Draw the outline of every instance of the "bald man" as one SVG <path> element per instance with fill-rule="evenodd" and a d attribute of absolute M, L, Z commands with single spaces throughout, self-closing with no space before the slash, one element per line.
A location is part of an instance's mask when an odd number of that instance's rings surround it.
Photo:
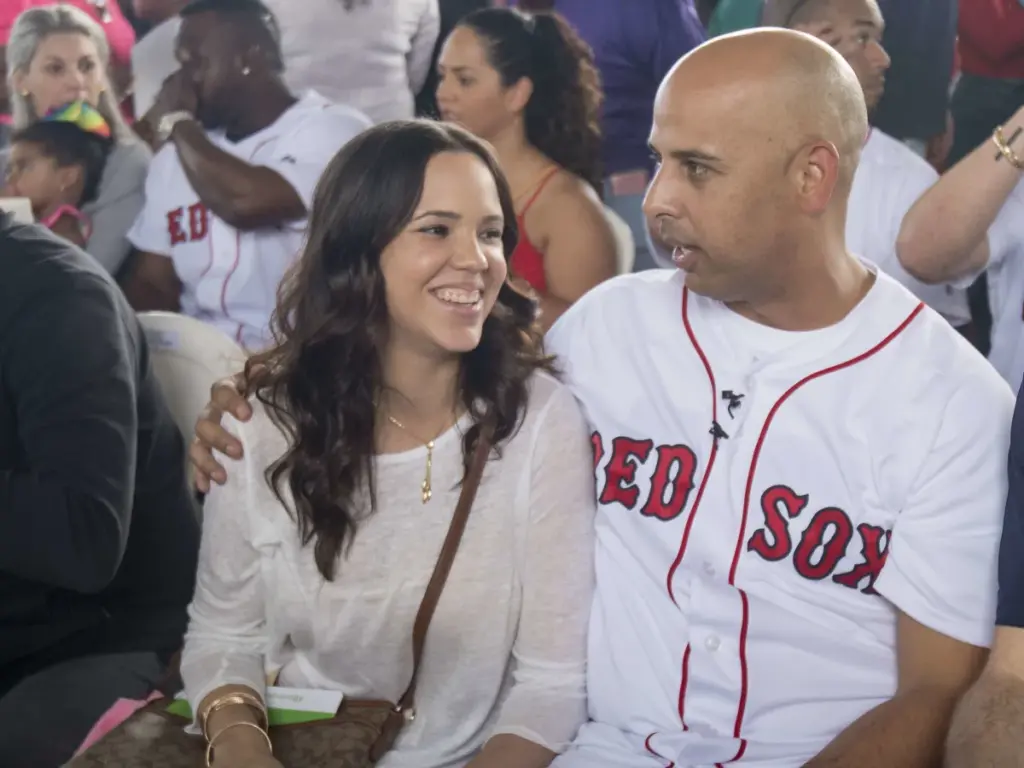
<path fill-rule="evenodd" d="M 715 40 L 680 61 L 658 92 L 651 145 L 661 162 L 644 206 L 680 269 L 617 279 L 589 293 L 553 327 L 547 338 L 593 427 L 598 511 L 597 587 L 589 644 L 588 696 L 591 720 L 554 768 L 691 768 L 735 763 L 766 768 L 923 768 L 938 765 L 951 711 L 982 665 L 992 631 L 997 549 L 1006 484 L 1005 461 L 1013 395 L 985 361 L 935 313 L 889 276 L 848 253 L 844 235 L 847 203 L 868 125 L 863 93 L 854 70 L 833 49 L 806 35 L 784 30 L 761 30 Z"/>
<path fill-rule="evenodd" d="M 612 279 L 582 298 L 548 333 L 548 344 L 592 425 L 597 511 L 596 592 L 590 630 L 588 668 L 589 721 L 554 768 L 707 768 L 735 763 L 760 768 L 929 768 L 938 765 L 951 710 L 983 662 L 993 625 L 995 563 L 1006 483 L 1005 461 L 1013 396 L 992 368 L 936 314 L 890 277 L 847 252 L 844 236 L 847 202 L 868 123 L 863 95 L 854 71 L 832 48 L 806 34 L 783 30 L 760 30 L 716 39 L 681 59 L 658 91 L 651 144 L 661 161 L 644 205 L 679 267 Z M 221 407 L 246 420 L 247 405 L 230 386 L 222 386 L 199 441 L 238 457 L 242 447 L 216 425 Z M 226 472 L 200 443 L 192 450 L 201 477 L 223 482 Z"/>

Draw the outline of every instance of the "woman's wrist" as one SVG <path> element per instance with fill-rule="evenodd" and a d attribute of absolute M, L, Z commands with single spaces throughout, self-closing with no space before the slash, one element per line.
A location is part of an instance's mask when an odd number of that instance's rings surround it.
<path fill-rule="evenodd" d="M 272 749 L 266 737 L 256 728 L 244 726 L 238 724 L 233 727 L 229 726 L 218 735 L 214 733 L 211 764 L 245 764 L 246 758 L 253 758 L 271 755 Z"/>

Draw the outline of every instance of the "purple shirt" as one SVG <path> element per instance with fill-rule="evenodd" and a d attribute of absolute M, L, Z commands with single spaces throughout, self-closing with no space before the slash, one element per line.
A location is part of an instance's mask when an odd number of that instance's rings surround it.
<path fill-rule="evenodd" d="M 593 50 L 602 81 L 605 98 L 602 119 L 605 173 L 609 174 L 642 168 L 653 169 L 648 143 L 653 117 L 653 103 L 658 86 L 677 60 L 706 39 L 706 32 L 691 0 L 556 0 L 555 9 L 574 27 Z"/>

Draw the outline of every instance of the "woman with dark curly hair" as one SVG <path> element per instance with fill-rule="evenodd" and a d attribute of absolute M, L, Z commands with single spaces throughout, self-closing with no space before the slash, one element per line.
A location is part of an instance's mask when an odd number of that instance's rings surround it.
<path fill-rule="evenodd" d="M 417 714 L 380 767 L 542 768 L 568 744 L 585 718 L 584 681 L 585 638 L 592 586 L 594 488 L 587 428 L 573 396 L 551 374 L 534 319 L 535 303 L 508 285 L 506 264 L 517 236 L 510 188 L 486 145 L 458 127 L 424 121 L 381 124 L 351 141 L 328 167 L 313 201 L 307 247 L 281 289 L 275 324 L 276 346 L 248 361 L 244 380 L 253 416 L 226 424 L 240 439 L 245 455 L 206 499 L 202 554 L 181 669 L 193 710 L 215 741 L 214 768 L 276 766 L 258 725 L 268 675 L 284 687 L 333 689 L 352 699 L 398 700 L 412 676 L 412 623 L 448 529 L 472 451 L 485 428 L 494 445 L 457 556 L 429 629 L 416 695 Z"/>
<path fill-rule="evenodd" d="M 598 193 L 603 184 L 599 122 L 600 86 L 591 51 L 559 15 L 547 12 L 533 14 L 505 8 L 490 8 L 465 16 L 444 44 L 439 61 L 438 103 L 443 119 L 460 124 L 492 144 L 511 183 L 521 238 L 509 265 L 517 281 L 528 284 L 539 297 L 542 325 L 547 329 L 580 296 L 617 272 L 616 241 Z"/>

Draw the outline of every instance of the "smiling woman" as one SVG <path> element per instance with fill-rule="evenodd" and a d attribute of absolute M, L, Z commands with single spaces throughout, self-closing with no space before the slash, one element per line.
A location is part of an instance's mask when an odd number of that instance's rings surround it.
<path fill-rule="evenodd" d="M 244 376 L 253 416 L 248 423 L 234 422 L 246 456 L 207 497 L 202 555 L 182 669 L 190 699 L 214 746 L 215 768 L 274 766 L 259 726 L 267 669 L 287 687 L 335 689 L 347 698 L 398 701 L 413 675 L 410 630 L 452 520 L 473 452 L 485 434 L 493 446 L 453 568 L 432 620 L 417 682 L 417 716 L 379 766 L 543 768 L 566 746 L 584 718 L 585 637 L 592 584 L 593 490 L 587 429 L 572 394 L 552 376 L 542 348 L 533 302 L 508 286 L 506 264 L 516 242 L 515 210 L 507 184 L 488 148 L 461 128 L 425 122 L 398 122 L 379 125 L 351 141 L 326 169 L 313 202 L 307 247 L 281 289 L 275 322 L 275 347 L 250 359 Z"/>

